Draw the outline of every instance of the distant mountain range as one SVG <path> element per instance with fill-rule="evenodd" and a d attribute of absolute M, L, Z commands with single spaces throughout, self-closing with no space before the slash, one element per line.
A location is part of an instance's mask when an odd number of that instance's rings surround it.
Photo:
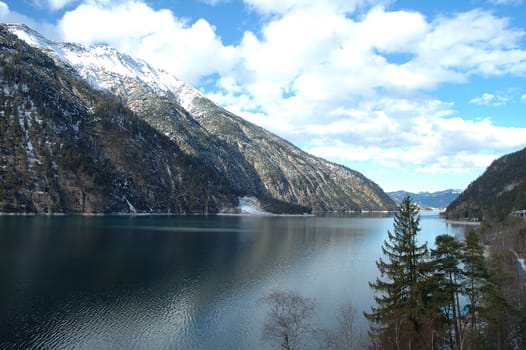
<path fill-rule="evenodd" d="M 441 209 L 446 207 L 455 199 L 459 196 L 462 191 L 454 189 L 443 190 L 445 191 L 431 192 L 423 192 L 415 193 L 404 191 L 387 192 L 397 203 L 407 196 L 411 197 L 413 201 L 423 208 L 436 209 Z"/>
<path fill-rule="evenodd" d="M 458 219 L 469 218 L 481 218 L 488 214 L 508 214 L 512 211 L 526 209 L 526 147 L 525 149 L 506 155 L 494 161 L 479 178 L 472 182 L 462 194 L 448 206 L 445 213 L 448 218 Z"/>
<path fill-rule="evenodd" d="M 88 46 L 50 41 L 24 25 L 0 25 L 0 212 L 63 213 L 102 213 L 125 212 L 150 213 L 207 213 L 236 212 L 241 197 L 254 197 L 272 212 L 313 212 L 393 210 L 396 204 L 379 186 L 358 172 L 306 153 L 285 140 L 223 109 L 177 78 L 142 61 L 134 59 L 107 46 Z"/>

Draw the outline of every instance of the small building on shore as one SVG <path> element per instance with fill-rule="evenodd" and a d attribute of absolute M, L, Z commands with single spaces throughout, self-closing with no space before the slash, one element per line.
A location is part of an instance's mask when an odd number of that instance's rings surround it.
<path fill-rule="evenodd" d="M 512 210 L 511 215 L 519 217 L 526 219 L 526 210 L 515 210 L 517 211 L 513 211 Z"/>

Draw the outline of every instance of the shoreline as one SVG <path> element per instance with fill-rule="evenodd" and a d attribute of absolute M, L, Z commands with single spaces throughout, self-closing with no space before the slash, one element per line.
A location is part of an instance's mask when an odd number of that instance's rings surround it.
<path fill-rule="evenodd" d="M 447 224 L 454 224 L 472 226 L 478 226 L 482 223 L 480 221 L 476 221 L 460 220 L 451 220 L 447 219 L 445 220 Z"/>
<path fill-rule="evenodd" d="M 37 216 L 43 217 L 76 216 L 97 217 L 108 216 L 127 216 L 131 217 L 146 216 L 250 216 L 259 217 L 272 216 L 311 217 L 316 217 L 356 215 L 364 214 L 365 215 L 372 215 L 376 214 L 381 215 L 386 215 L 394 212 L 391 211 L 350 211 L 348 212 L 320 212 L 297 214 L 281 214 L 266 212 L 253 213 L 241 212 L 231 212 L 205 213 L 168 213 L 170 212 L 161 213 L 120 212 L 110 213 L 32 213 L 28 212 L 20 213 L 0 212 L 0 217 L 5 216 L 7 217 L 22 216 L 32 217 Z"/>

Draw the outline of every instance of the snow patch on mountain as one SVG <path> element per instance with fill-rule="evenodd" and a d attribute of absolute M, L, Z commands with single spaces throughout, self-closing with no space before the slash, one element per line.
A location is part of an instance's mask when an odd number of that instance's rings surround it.
<path fill-rule="evenodd" d="M 158 69 L 143 61 L 122 53 L 111 47 L 99 45 L 90 46 L 68 43 L 56 42 L 45 38 L 35 31 L 24 25 L 7 25 L 10 31 L 28 44 L 47 52 L 60 64 L 66 64 L 72 67 L 95 88 L 101 90 L 110 90 L 128 81 L 138 81 L 158 93 L 162 92 L 172 94 L 180 105 L 187 110 L 191 109 L 194 98 L 203 96 L 200 92 L 190 86 L 164 70 Z"/>
<path fill-rule="evenodd" d="M 522 271 L 526 273 L 526 259 L 520 257 L 518 253 L 516 251 L 512 250 L 510 251 L 515 255 L 517 263 L 518 263 L 522 270 Z"/>
<path fill-rule="evenodd" d="M 239 198 L 239 206 L 240 212 L 241 214 L 258 215 L 269 215 L 269 213 L 262 210 L 257 207 L 257 199 L 254 197 L 243 197 Z"/>

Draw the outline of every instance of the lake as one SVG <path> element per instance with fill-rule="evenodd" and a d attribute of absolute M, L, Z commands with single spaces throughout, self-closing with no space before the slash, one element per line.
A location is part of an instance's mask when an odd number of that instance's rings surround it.
<path fill-rule="evenodd" d="M 262 349 L 269 348 L 261 337 L 267 306 L 260 301 L 264 295 L 274 290 L 295 291 L 317 302 L 316 324 L 326 328 L 334 327 L 337 312 L 343 304 L 352 303 L 359 311 L 357 316 L 365 334 L 368 327 L 360 312 L 368 309 L 373 299 L 368 283 L 378 275 L 375 262 L 381 254 L 381 246 L 392 226 L 392 215 L 361 214 L 349 217 L 200 216 L 51 216 L 18 217 L 0 216 L 0 349 L 25 348 L 60 349 Z M 437 234 L 462 235 L 465 226 L 445 223 L 436 213 L 422 212 L 419 241 L 432 243 Z"/>

